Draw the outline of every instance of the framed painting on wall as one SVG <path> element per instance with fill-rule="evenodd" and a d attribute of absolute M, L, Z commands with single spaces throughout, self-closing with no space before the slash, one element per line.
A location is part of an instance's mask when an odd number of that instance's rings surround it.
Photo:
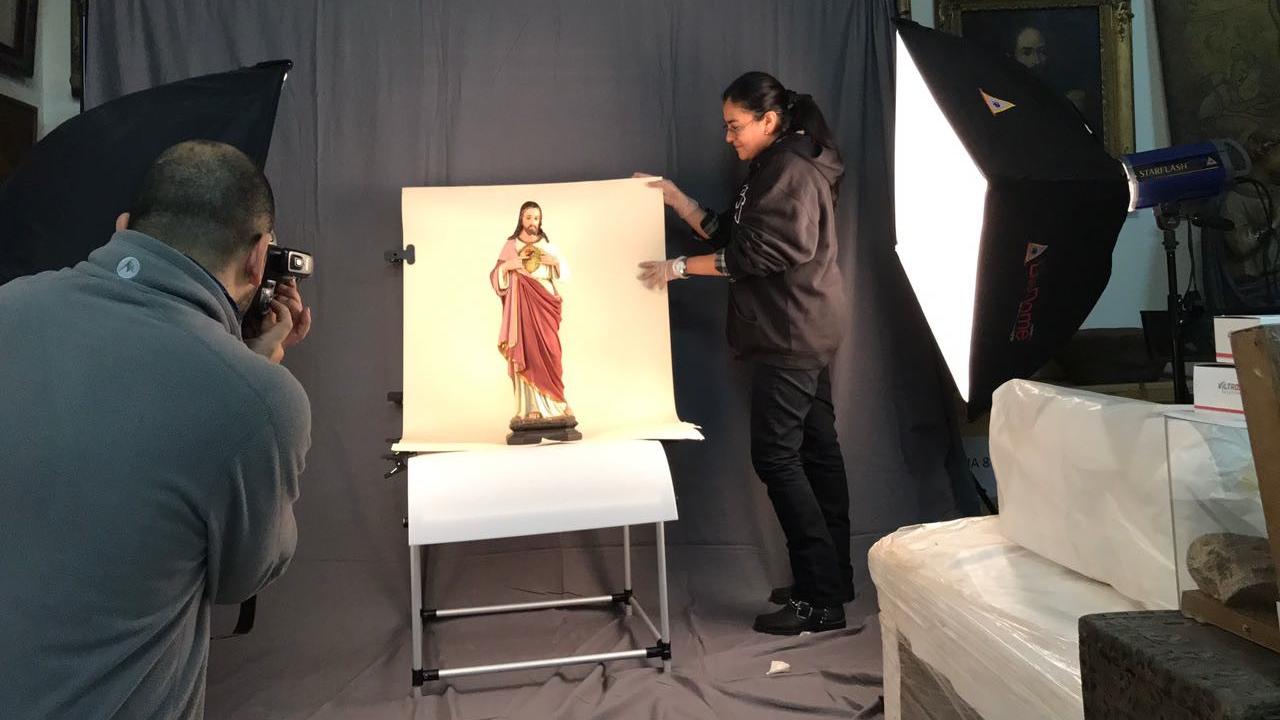
<path fill-rule="evenodd" d="M 1172 144 L 1184 144 L 1225 137 L 1245 144 L 1256 130 L 1280 126 L 1280 51 L 1280 2 L 1269 0 L 1161 0 L 1155 10 Z"/>
<path fill-rule="evenodd" d="M 971 39 L 1014 59 L 1070 100 L 1091 128 L 1100 134 L 1113 157 L 1134 151 L 1134 135 L 1131 32 L 1131 14 L 1128 0 L 939 0 L 938 25 L 942 30 Z"/>
<path fill-rule="evenodd" d="M 1154 6 L 1171 140 L 1176 145 L 1219 139 L 1237 140 L 1251 160 L 1250 180 L 1235 185 L 1220 198 L 1214 211 L 1233 225 L 1231 230 L 1206 230 L 1203 246 L 1206 301 L 1213 312 L 1227 314 L 1271 314 L 1280 310 L 1280 262 L 1277 258 L 1277 230 L 1280 226 L 1280 109 L 1280 0 L 1161 0 Z"/>
<path fill-rule="evenodd" d="M 0 185 L 6 180 L 26 157 L 31 148 L 35 144 L 37 132 L 37 108 L 9 97 L 0 95 Z"/>
<path fill-rule="evenodd" d="M 34 69 L 36 34 L 37 0 L 0 0 L 0 72 L 20 77 L 32 77 Z"/>

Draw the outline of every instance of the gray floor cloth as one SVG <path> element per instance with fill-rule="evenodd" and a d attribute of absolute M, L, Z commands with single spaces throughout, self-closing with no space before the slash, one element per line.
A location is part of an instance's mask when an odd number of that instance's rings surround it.
<path fill-rule="evenodd" d="M 848 629 L 798 637 L 770 637 L 750 630 L 752 616 L 767 609 L 768 583 L 752 548 L 672 547 L 668 553 L 674 666 L 670 674 L 661 673 L 657 661 L 624 661 L 458 678 L 426 685 L 424 698 L 411 697 L 408 561 L 394 590 L 386 582 L 401 569 L 358 562 L 300 562 L 260 601 L 258 625 L 252 638 L 217 641 L 211 656 L 207 713 L 209 718 L 437 718 L 441 720 L 635 718 L 881 718 L 881 638 L 869 592 L 848 606 Z M 561 548 L 469 554 L 455 545 L 432 549 L 428 557 L 427 606 L 456 607 L 604 594 L 621 589 L 622 565 L 618 548 Z M 444 620 L 428 624 L 425 635 L 426 666 L 446 668 L 585 653 L 607 652 L 654 644 L 642 619 L 607 608 L 577 608 Z M 635 593 L 657 624 L 656 562 L 652 545 L 634 549 Z M 765 676 L 773 660 L 789 663 L 788 673 Z M 288 623 L 274 623 L 287 611 Z M 292 598 L 287 607 L 274 598 Z"/>

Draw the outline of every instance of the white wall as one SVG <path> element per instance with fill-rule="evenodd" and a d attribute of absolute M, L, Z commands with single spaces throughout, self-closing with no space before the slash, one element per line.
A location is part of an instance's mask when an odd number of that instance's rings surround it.
<path fill-rule="evenodd" d="M 70 53 L 71 3 L 66 0 L 44 0 L 39 3 L 34 77 L 20 79 L 0 74 L 0 93 L 37 107 L 38 113 L 38 132 L 41 137 L 70 117 L 79 112 L 79 102 L 71 94 L 69 80 L 71 64 Z"/>
<path fill-rule="evenodd" d="M 1121 232 L 1113 256 L 1112 276 L 1109 283 L 1090 316 L 1085 320 L 1084 327 L 1140 327 L 1139 310 L 1164 309 L 1166 289 L 1164 260 L 1160 234 L 1150 209 L 1129 215 Z M 1139 151 L 1168 146 L 1169 138 L 1152 0 L 1135 0 L 1132 7 L 1134 100 L 1135 116 L 1135 149 Z M 912 19 L 926 26 L 934 27 L 933 0 L 911 0 Z"/>

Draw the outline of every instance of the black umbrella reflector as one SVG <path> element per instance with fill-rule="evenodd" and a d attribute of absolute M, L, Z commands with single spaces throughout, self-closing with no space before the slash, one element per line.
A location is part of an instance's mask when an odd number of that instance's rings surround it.
<path fill-rule="evenodd" d="M 116 216 L 128 209 L 145 173 L 159 153 L 179 142 L 194 139 L 216 140 L 236 146 L 262 167 L 267 156 L 282 85 L 291 62 L 280 60 L 234 71 L 187 79 L 123 96 L 68 120 L 40 141 L 0 190 L 0 285 L 18 276 L 74 265 L 110 238 Z"/>
<path fill-rule="evenodd" d="M 1091 311 L 1110 278 L 1112 252 L 1126 214 L 1130 193 L 1122 164 L 1111 157 L 1072 105 L 1016 62 L 959 38 L 906 22 L 898 22 L 895 140 L 895 206 L 898 255 L 945 361 L 973 417 L 989 408 L 992 391 L 1007 379 L 1032 375 L 1070 338 Z"/>

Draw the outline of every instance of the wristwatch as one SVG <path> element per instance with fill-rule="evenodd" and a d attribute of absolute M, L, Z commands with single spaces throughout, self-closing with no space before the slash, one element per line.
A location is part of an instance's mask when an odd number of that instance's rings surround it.
<path fill-rule="evenodd" d="M 673 263 L 673 269 L 678 277 L 682 279 L 687 279 L 688 277 L 686 272 L 687 266 L 687 256 L 679 256 Z"/>

